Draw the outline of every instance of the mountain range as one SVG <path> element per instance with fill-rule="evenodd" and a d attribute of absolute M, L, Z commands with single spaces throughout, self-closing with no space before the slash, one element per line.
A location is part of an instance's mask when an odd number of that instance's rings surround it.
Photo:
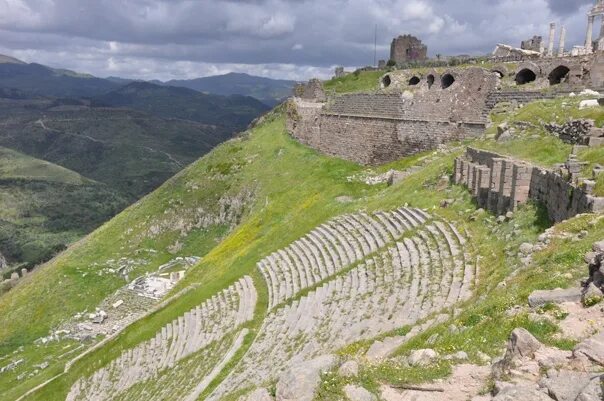
<path fill-rule="evenodd" d="M 183 87 L 117 78 L 106 79 L 34 63 L 29 64 L 8 56 L 0 56 L 0 148 L 0 167 L 17 161 L 24 166 L 45 166 L 64 175 L 82 178 L 79 183 L 18 176 L 11 174 L 0 175 L 0 193 L 13 193 L 0 199 L 0 239 L 0 258 L 6 259 L 13 268 L 30 267 L 49 259 L 52 255 L 160 185 L 190 163 L 243 130 L 256 118 L 267 111 L 270 107 L 255 98 L 238 94 L 225 95 L 206 93 Z M 12 269 L 1 271 L 7 278 Z"/>
<path fill-rule="evenodd" d="M 163 83 L 172 86 L 185 87 L 193 90 L 227 96 L 236 94 L 250 96 L 255 98 L 270 106 L 274 106 L 289 97 L 296 82 L 289 80 L 278 80 L 261 77 L 252 76 L 244 73 L 229 73 L 224 75 L 206 77 L 187 80 L 171 80 Z"/>

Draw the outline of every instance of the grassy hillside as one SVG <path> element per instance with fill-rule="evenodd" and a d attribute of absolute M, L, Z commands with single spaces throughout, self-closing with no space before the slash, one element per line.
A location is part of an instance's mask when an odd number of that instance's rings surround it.
<path fill-rule="evenodd" d="M 85 178 L 74 172 L 59 166 L 0 147 L 0 251 L 14 268 L 21 266 L 32 267 L 49 259 L 55 254 L 108 219 L 125 206 L 126 200 L 104 185 Z M 11 268 L 1 273 L 6 277 L 10 275 Z"/>
<path fill-rule="evenodd" d="M 82 184 L 90 181 L 80 175 L 72 171 L 45 161 L 33 158 L 5 148 L 0 148 L 0 179 L 11 179 L 38 180 L 68 184 Z"/>
<path fill-rule="evenodd" d="M 5 100 L 0 112 L 0 122 L 3 126 L 0 136 L 0 145 L 62 166 L 92 179 L 105 183 L 132 201 L 153 189 L 191 162 L 234 134 L 234 129 L 189 121 L 164 119 L 140 112 L 125 109 L 91 108 L 80 106 L 54 106 L 53 102 L 41 100 L 37 102 Z"/>
<path fill-rule="evenodd" d="M 526 311 L 508 314 L 526 303 L 526 297 L 532 289 L 570 286 L 586 273 L 580 258 L 594 240 L 604 237 L 604 220 L 585 215 L 560 225 L 555 230 L 576 233 L 584 229 L 589 233 L 578 240 L 568 238 L 553 241 L 537 256 L 529 269 L 523 269 L 518 257 L 519 244 L 533 240 L 550 225 L 538 205 L 526 205 L 517 212 L 512 220 L 500 224 L 488 213 L 478 213 L 466 189 L 443 182 L 442 177 L 451 173 L 454 159 L 464 148 L 453 144 L 446 152 L 425 153 L 376 168 L 365 168 L 352 163 L 324 156 L 294 141 L 285 133 L 284 115 L 277 110 L 244 136 L 224 143 L 26 279 L 13 291 L 0 298 L 0 354 L 9 356 L 8 360 L 25 359 L 24 364 L 0 376 L 0 392 L 10 400 L 61 372 L 65 362 L 78 352 L 66 354 L 81 345 L 68 340 L 39 344 L 33 342 L 78 312 L 93 308 L 127 282 L 119 275 L 106 273 L 111 260 L 145 260 L 132 268 L 131 277 L 151 271 L 175 256 L 201 256 L 202 260 L 190 270 L 171 294 L 190 289 L 161 309 L 139 321 L 101 348 L 78 361 L 69 372 L 30 396 L 28 400 L 62 400 L 77 377 L 89 374 L 142 341 L 152 338 L 160 327 L 248 273 L 253 277 L 260 294 L 254 320 L 246 326 L 253 332 L 236 358 L 240 358 L 256 333 L 266 312 L 267 290 L 254 264 L 264 256 L 287 245 L 330 217 L 351 211 L 392 209 L 406 204 L 426 209 L 453 222 L 472 238 L 472 253 L 479 259 L 480 279 L 476 294 L 452 320 L 430 330 L 399 350 L 404 355 L 410 347 L 423 348 L 434 333 L 438 335 L 430 346 L 446 354 L 463 348 L 474 362 L 479 360 L 478 351 L 497 356 L 512 327 L 526 327 L 544 342 L 568 348 L 573 343 L 557 336 L 556 324 L 531 320 Z M 390 361 L 380 365 L 363 367 L 359 380 L 371 390 L 380 382 L 409 383 L 445 375 L 450 369 L 451 362 L 443 362 L 428 369 L 409 369 Z M 521 137 L 501 145 L 491 139 L 470 141 L 464 145 L 484 147 L 533 160 L 541 160 L 545 149 L 562 156 L 564 147 L 558 139 Z M 370 186 L 352 177 L 381 173 L 393 168 L 402 170 L 417 165 L 417 170 L 400 183 L 389 187 L 384 184 Z M 327 376 L 317 397 L 321 400 L 339 399 L 344 383 L 338 376 Z M 358 343 L 337 351 L 344 356 L 360 354 L 370 344 Z M 458 335 L 447 335 L 450 323 L 465 328 Z M 456 200 L 449 208 L 438 207 L 445 198 Z M 34 367 L 44 361 L 50 362 L 46 369 L 36 371 Z M 512 146 L 533 139 L 535 146 Z M 344 79 L 341 85 L 360 86 Z"/>

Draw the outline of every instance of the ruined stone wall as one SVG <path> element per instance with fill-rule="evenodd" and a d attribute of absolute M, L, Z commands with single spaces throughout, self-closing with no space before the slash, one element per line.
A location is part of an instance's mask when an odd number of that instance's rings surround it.
<path fill-rule="evenodd" d="M 288 114 L 288 130 L 298 140 L 325 153 L 364 164 L 379 164 L 389 162 L 411 154 L 435 148 L 440 144 L 483 134 L 486 120 L 482 112 L 489 92 L 495 90 L 498 78 L 496 74 L 477 68 L 447 71 L 450 80 L 447 86 L 442 85 L 442 77 L 438 76 L 438 84 L 426 85 L 418 84 L 415 91 L 402 93 L 394 91 L 348 94 L 335 97 L 325 102 L 298 98 L 290 102 L 292 109 Z"/>
<path fill-rule="evenodd" d="M 366 165 L 378 164 L 387 161 L 394 160 L 405 154 L 405 150 L 397 138 L 397 126 L 399 122 L 393 119 L 330 115 L 322 115 L 320 119 L 320 136 L 316 148 L 326 154 L 342 158 Z"/>
<path fill-rule="evenodd" d="M 553 171 L 534 166 L 528 163 L 505 157 L 491 152 L 468 148 L 466 155 L 455 160 L 454 177 L 454 183 L 467 186 L 475 198 L 478 205 L 499 215 L 514 210 L 520 205 L 530 200 L 542 203 L 546 208 L 551 219 L 556 222 L 568 219 L 580 213 L 599 212 L 604 211 L 604 198 L 592 196 L 586 188 L 580 187 L 569 182 Z"/>
<path fill-rule="evenodd" d="M 447 122 L 412 120 L 404 120 L 385 118 L 336 115 L 332 114 L 323 114 L 320 119 L 320 139 L 315 142 L 317 149 L 324 153 L 342 158 L 366 165 L 375 165 L 393 161 L 423 151 L 434 149 L 440 144 L 463 139 L 471 135 L 478 136 L 484 132 L 484 124 L 464 124 L 460 125 Z"/>
<path fill-rule="evenodd" d="M 395 61 L 398 64 L 403 64 L 412 61 L 422 61 L 427 59 L 427 47 L 417 38 L 411 35 L 403 35 L 393 39 L 391 46 L 390 59 Z"/>
<path fill-rule="evenodd" d="M 543 40 L 542 36 L 533 36 L 532 38 L 521 42 L 521 49 L 526 50 L 528 50 L 538 52 L 542 52 L 543 50 Z"/>
<path fill-rule="evenodd" d="M 315 101 L 309 101 L 299 98 L 295 98 L 286 103 L 287 113 L 286 129 L 300 142 L 316 149 L 320 149 L 320 116 L 324 103 Z"/>

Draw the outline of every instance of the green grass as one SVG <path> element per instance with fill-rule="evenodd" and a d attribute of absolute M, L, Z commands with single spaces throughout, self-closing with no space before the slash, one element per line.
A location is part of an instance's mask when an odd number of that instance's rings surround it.
<path fill-rule="evenodd" d="M 50 346 L 34 346 L 31 342 L 77 312 L 95 305 L 125 283 L 120 277 L 94 274 L 106 260 L 134 256 L 141 248 L 154 248 L 158 253 L 146 256 L 148 264 L 137 268 L 132 277 L 150 271 L 175 256 L 197 255 L 203 257 L 174 291 L 192 286 L 190 290 L 166 307 L 132 325 L 107 345 L 76 363 L 71 371 L 27 399 L 32 400 L 62 400 L 73 382 L 82 375 L 88 375 L 108 363 L 122 352 L 154 336 L 159 328 L 248 273 L 252 276 L 260 293 L 255 318 L 247 326 L 251 331 L 243 347 L 229 366 L 233 366 L 249 346 L 262 322 L 267 304 L 267 288 L 254 266 L 262 257 L 287 245 L 327 219 L 342 213 L 359 210 L 391 209 L 405 204 L 428 209 L 432 213 L 452 221 L 471 236 L 472 253 L 481 258 L 480 282 L 475 298 L 463 305 L 462 313 L 446 324 L 434 328 L 414 339 L 399 350 L 401 356 L 418 347 L 424 348 L 429 337 L 439 334 L 433 345 L 442 355 L 464 349 L 475 362 L 479 351 L 495 356 L 515 326 L 525 326 L 544 342 L 568 348 L 572 343 L 554 338 L 557 331 L 554 325 L 532 321 L 525 312 L 509 318 L 507 312 L 517 305 L 525 305 L 528 294 L 534 289 L 571 285 L 586 272 L 580 256 L 596 238 L 604 237 L 604 221 L 592 227 L 587 216 L 572 220 L 558 228 L 573 232 L 588 228 L 589 236 L 578 242 L 555 241 L 535 259 L 535 264 L 510 279 L 506 279 L 518 266 L 517 249 L 522 242 L 533 241 L 548 225 L 541 208 L 531 205 L 524 206 L 510 222 L 498 226 L 493 215 L 482 213 L 474 221 L 475 207 L 466 189 L 456 186 L 440 186 L 440 177 L 451 174 L 454 158 L 462 152 L 461 148 L 449 154 L 425 153 L 373 169 L 321 155 L 291 139 L 284 131 L 284 116 L 277 110 L 249 133 L 220 146 L 48 264 L 0 300 L 0 355 L 26 355 L 27 364 L 0 377 L 0 391 L 11 399 L 59 371 L 67 358 L 56 360 L 61 343 Z M 374 367 L 364 367 L 360 383 L 373 390 L 381 382 L 414 383 L 447 375 L 452 366 L 443 362 L 423 370 L 401 369 L 393 361 Z M 196 210 L 203 209 L 205 213 L 218 213 L 221 199 L 236 197 L 243 192 L 253 193 L 252 201 L 247 202 L 241 220 L 234 223 L 231 231 L 223 224 L 185 230 L 181 228 L 197 221 Z M 372 171 L 382 172 L 390 168 L 404 169 L 413 165 L 421 165 L 420 170 L 395 186 L 369 186 L 360 182 L 349 182 L 348 177 Z M 540 139 L 528 138 L 502 145 L 491 141 L 468 141 L 471 146 L 488 146 L 499 152 L 518 152 L 547 164 L 550 156 L 539 149 Z M 326 400 L 339 396 L 344 381 L 331 373 L 319 393 L 319 399 Z M 51 367 L 29 380 L 16 381 L 16 376 L 45 358 L 51 358 Z M 340 354 L 347 357 L 361 354 L 371 343 L 364 342 L 346 347 Z M 467 329 L 462 334 L 451 335 L 446 331 L 450 322 Z M 442 199 L 456 199 L 451 207 L 444 209 L 438 207 Z M 177 241 L 183 246 L 173 255 L 167 251 Z M 341 196 L 352 197 L 352 203 L 342 203 L 335 199 Z M 507 284 L 504 288 L 496 286 L 505 279 Z M 397 330 L 398 334 L 405 333 L 408 327 Z M 547 145 L 557 150 L 558 142 Z"/>
<path fill-rule="evenodd" d="M 324 89 L 330 91 L 334 91 L 337 93 L 360 92 L 374 91 L 380 88 L 379 78 L 386 73 L 383 71 L 362 71 L 357 73 L 352 73 L 340 78 L 334 78 L 324 83 Z"/>
<path fill-rule="evenodd" d="M 13 270 L 24 266 L 30 267 L 49 260 L 53 255 L 95 228 L 114 215 L 126 205 L 126 200 L 103 184 L 87 179 L 68 169 L 0 147 L 0 251 L 8 260 L 11 266 L 0 273 L 7 278 Z"/>
<path fill-rule="evenodd" d="M 21 179 L 38 180 L 68 184 L 82 184 L 90 181 L 75 172 L 42 160 L 33 158 L 7 148 L 0 147 L 0 180 L 7 179 Z"/>
<path fill-rule="evenodd" d="M 563 124 L 569 120 L 584 119 L 593 119 L 597 127 L 602 127 L 604 123 L 604 111 L 598 108 L 579 109 L 580 97 L 564 97 L 556 99 L 532 102 L 515 111 L 510 111 L 504 104 L 495 109 L 492 115 L 493 124 L 487 131 L 486 139 L 477 143 L 478 147 L 532 162 L 540 166 L 550 168 L 556 164 L 564 163 L 572 151 L 572 145 L 566 144 L 546 130 L 545 125 L 550 123 Z M 592 179 L 592 170 L 595 165 L 604 163 L 604 146 L 595 148 L 580 149 L 577 154 L 579 160 L 587 163 L 583 169 L 583 178 Z M 499 143 L 494 140 L 497 126 L 505 122 L 516 129 L 516 140 Z M 599 196 L 604 196 L 604 176 L 597 179 L 594 195 Z"/>

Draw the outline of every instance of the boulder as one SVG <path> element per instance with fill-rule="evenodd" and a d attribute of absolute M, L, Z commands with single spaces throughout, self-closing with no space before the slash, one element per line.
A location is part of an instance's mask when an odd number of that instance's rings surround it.
<path fill-rule="evenodd" d="M 259 388 L 244 396 L 240 397 L 238 401 L 274 401 L 274 399 L 269 393 L 267 389 L 263 388 Z"/>
<path fill-rule="evenodd" d="M 341 365 L 338 371 L 339 375 L 346 378 L 354 377 L 358 376 L 359 368 L 359 366 L 357 362 L 353 360 L 350 360 Z"/>
<path fill-rule="evenodd" d="M 334 367 L 337 361 L 335 355 L 324 355 L 312 360 L 306 361 L 284 372 L 279 379 L 276 388 L 276 397 L 277 401 L 312 401 L 316 390 L 320 383 L 320 375 Z"/>
<path fill-rule="evenodd" d="M 599 241 L 593 244 L 592 247 L 593 251 L 599 253 L 603 253 L 604 251 L 604 239 L 603 241 Z"/>
<path fill-rule="evenodd" d="M 599 103 L 597 99 L 590 99 L 588 100 L 584 100 L 580 102 L 579 109 L 583 109 L 595 107 L 599 107 Z"/>
<path fill-rule="evenodd" d="M 549 303 L 555 303 L 555 304 L 567 302 L 577 302 L 581 301 L 582 293 L 582 288 L 571 288 L 569 289 L 539 290 L 533 291 L 528 298 L 528 302 L 531 307 L 537 307 Z"/>
<path fill-rule="evenodd" d="M 367 390 L 365 388 L 349 384 L 344 387 L 344 392 L 347 398 L 351 401 L 376 401 L 377 399 L 375 395 L 371 393 Z"/>
<path fill-rule="evenodd" d="M 426 366 L 432 363 L 436 359 L 438 358 L 438 353 L 431 349 L 420 349 L 412 352 L 407 359 L 408 363 L 412 366 Z"/>
<path fill-rule="evenodd" d="M 592 306 L 600 302 L 604 296 L 601 290 L 592 282 L 591 282 L 584 291 L 582 295 L 582 303 L 587 307 Z"/>
<path fill-rule="evenodd" d="M 511 353 L 513 357 L 526 357 L 533 358 L 536 351 L 540 349 L 542 344 L 530 333 L 525 328 L 515 328 L 511 334 L 507 347 L 507 353 Z"/>
<path fill-rule="evenodd" d="M 576 399 L 590 383 L 593 377 L 589 373 L 564 370 L 558 372 L 555 371 L 548 373 L 548 377 L 541 380 L 540 382 L 541 386 L 547 389 L 550 396 L 557 401 L 575 401 Z"/>
<path fill-rule="evenodd" d="M 542 392 L 537 389 L 536 386 L 524 385 L 517 385 L 515 386 L 508 386 L 503 388 L 493 399 L 493 401 L 552 401 L 552 399 Z"/>
<path fill-rule="evenodd" d="M 589 252 L 585 254 L 584 259 L 585 263 L 589 264 L 593 264 L 596 262 L 596 258 L 598 254 L 597 252 Z"/>
<path fill-rule="evenodd" d="M 577 397 L 575 401 L 599 401 L 604 400 L 604 375 L 598 376 L 592 379 L 590 382 L 582 391 Z"/>
<path fill-rule="evenodd" d="M 574 357 L 586 357 L 590 360 L 604 367 L 604 331 L 601 332 L 587 339 L 580 343 L 574 348 L 573 353 Z"/>
<path fill-rule="evenodd" d="M 542 345 L 537 339 L 524 328 L 516 328 L 512 332 L 508 341 L 506 351 L 504 357 L 492 366 L 492 372 L 495 379 L 499 379 L 509 374 L 511 370 L 515 368 L 519 361 L 526 357 L 531 359 L 535 357 L 535 352 L 539 350 Z M 527 364 L 525 367 L 526 372 L 532 371 Z M 535 363 L 535 367 L 538 372 L 539 367 Z"/>

